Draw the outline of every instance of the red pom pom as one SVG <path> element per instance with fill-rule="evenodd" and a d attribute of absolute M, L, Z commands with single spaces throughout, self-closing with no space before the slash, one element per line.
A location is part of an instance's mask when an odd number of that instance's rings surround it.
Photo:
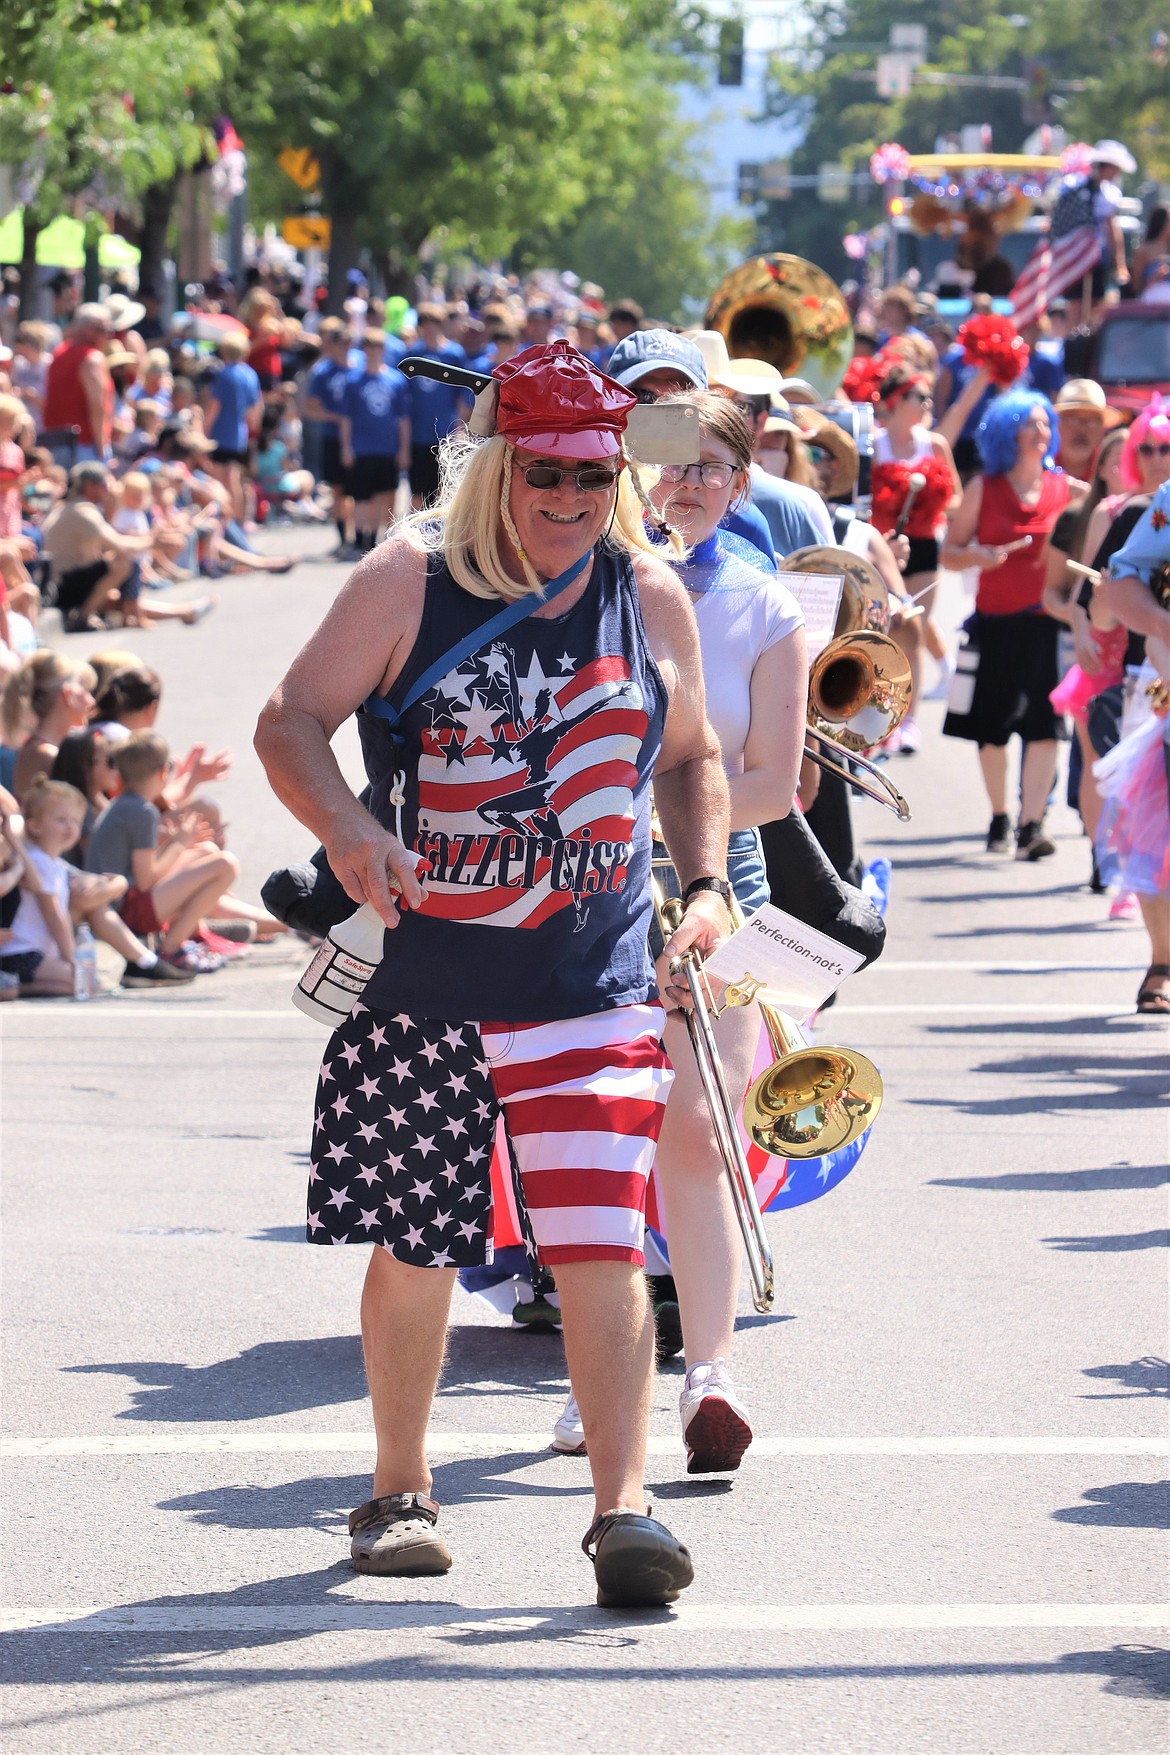
<path fill-rule="evenodd" d="M 915 463 L 900 461 L 874 464 L 872 472 L 872 524 L 882 535 L 890 535 L 894 530 L 910 490 L 910 476 L 918 474 L 926 479 L 915 495 L 905 533 L 912 537 L 933 537 L 953 491 L 951 472 L 941 457 L 933 453 L 929 458 Z"/>
<path fill-rule="evenodd" d="M 965 362 L 974 367 L 986 369 L 995 385 L 1002 390 L 1014 383 L 1026 369 L 1030 358 L 1030 349 L 1009 319 L 991 314 L 970 317 L 959 329 L 957 339 L 963 345 Z"/>
<path fill-rule="evenodd" d="M 868 402 L 875 405 L 878 401 L 880 385 L 885 375 L 885 367 L 878 357 L 856 355 L 850 362 L 842 382 L 842 392 L 852 404 Z"/>

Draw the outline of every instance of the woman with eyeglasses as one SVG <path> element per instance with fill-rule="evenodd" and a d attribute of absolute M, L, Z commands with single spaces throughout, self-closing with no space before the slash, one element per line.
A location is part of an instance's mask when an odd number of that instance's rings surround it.
<path fill-rule="evenodd" d="M 887 539 L 899 533 L 900 520 L 911 547 L 905 570 L 905 592 L 923 604 L 922 642 L 916 638 L 905 647 L 911 671 L 912 700 L 921 699 L 921 643 L 943 669 L 938 688 L 930 693 L 945 693 L 953 666 L 932 609 L 938 579 L 941 538 L 945 535 L 947 515 L 960 504 L 961 487 L 948 441 L 929 426 L 933 405 L 930 377 L 905 364 L 896 364 L 880 384 L 872 478 L 874 527 Z M 911 713 L 887 742 L 886 748 L 911 755 L 919 749 L 919 732 Z"/>
<path fill-rule="evenodd" d="M 730 400 L 713 392 L 690 392 L 669 399 L 698 409 L 700 424 L 699 462 L 664 466 L 649 496 L 655 519 L 684 541 L 686 558 L 673 564 L 689 595 L 698 622 L 708 717 L 720 740 L 731 803 L 727 870 L 739 907 L 748 916 L 770 898 L 757 825 L 785 817 L 792 807 L 804 740 L 808 676 L 802 612 L 791 594 L 752 546 L 719 526 L 726 513 L 748 494 L 753 439 L 746 420 Z M 689 1474 L 736 1470 L 753 1437 L 747 1409 L 728 1372 L 741 1269 L 742 1239 L 684 1019 L 675 1011 L 668 1016 L 664 1041 L 675 1075 L 654 1163 L 681 1322 L 687 1370 L 679 1406 Z M 729 1090 L 746 1091 L 760 1032 L 755 1008 L 726 1011 L 715 1028 Z M 584 1445 L 571 1401 L 557 1425 L 554 1447 L 571 1452 Z M 672 870 L 657 871 L 667 895 L 680 893 Z M 670 980 L 660 964 L 660 987 Z"/>
<path fill-rule="evenodd" d="M 1056 772 L 1057 745 L 1064 727 L 1049 698 L 1058 681 L 1057 644 L 1059 624 L 1043 610 L 1047 540 L 1070 499 L 1088 490 L 1056 468 L 1057 422 L 1051 402 L 1038 392 L 1021 389 L 1008 392 L 993 400 L 976 435 L 985 474 L 970 480 L 943 547 L 942 564 L 959 570 L 978 569 L 975 613 L 966 623 L 967 645 L 959 666 L 971 677 L 968 699 L 952 694 L 943 734 L 976 743 L 992 817 L 986 843 L 988 852 L 1008 853 L 1013 847 L 1008 805 L 1007 745 L 1018 734 L 1023 746 L 1020 787 L 1021 811 L 1015 842 L 1015 859 L 1034 862 L 1057 852 L 1042 823 Z"/>

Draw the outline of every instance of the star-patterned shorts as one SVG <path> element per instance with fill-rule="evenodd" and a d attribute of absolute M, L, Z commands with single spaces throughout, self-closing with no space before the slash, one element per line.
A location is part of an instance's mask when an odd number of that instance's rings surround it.
<path fill-rule="evenodd" d="M 491 1261 L 491 1159 L 501 1114 L 517 1161 L 535 1241 L 543 1262 L 619 1259 L 641 1264 L 646 1187 L 673 1074 L 661 1045 L 664 1013 L 659 1004 L 633 1005 L 545 1024 L 456 1024 L 358 1006 L 330 1039 L 319 1079 L 309 1179 L 307 1233 L 313 1243 L 379 1243 L 411 1266 L 468 1267 Z"/>

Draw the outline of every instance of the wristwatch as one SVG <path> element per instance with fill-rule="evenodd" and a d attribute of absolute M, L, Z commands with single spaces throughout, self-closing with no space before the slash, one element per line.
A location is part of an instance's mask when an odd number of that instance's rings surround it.
<path fill-rule="evenodd" d="M 709 890 L 719 895 L 726 905 L 730 907 L 733 895 L 732 887 L 726 880 L 712 876 L 702 876 L 694 880 L 686 887 L 682 897 L 684 908 L 697 893 Z"/>

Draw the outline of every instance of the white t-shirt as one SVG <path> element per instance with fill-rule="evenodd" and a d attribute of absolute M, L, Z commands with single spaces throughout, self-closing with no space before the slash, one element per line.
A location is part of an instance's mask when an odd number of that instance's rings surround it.
<path fill-rule="evenodd" d="M 751 677 L 761 655 L 804 624 L 804 616 L 795 598 L 775 573 L 765 572 L 724 551 L 709 565 L 698 559 L 678 569 L 689 591 L 699 629 L 708 718 L 719 739 L 727 775 L 743 773 L 745 747 L 751 720 Z M 699 551 L 700 557 L 709 547 L 705 543 Z"/>
<path fill-rule="evenodd" d="M 2 954 L 8 956 L 37 951 L 47 957 L 60 957 L 60 950 L 46 923 L 37 897 L 22 887 L 17 912 L 12 925 L 12 935 L 2 948 Z M 30 842 L 26 842 L 27 853 L 45 892 L 56 897 L 68 919 L 71 866 L 63 859 L 49 856 Z"/>
<path fill-rule="evenodd" d="M 149 534 L 151 528 L 149 519 L 144 509 L 129 508 L 123 505 L 118 507 L 112 521 L 113 527 L 119 534 L 133 536 Z"/>

